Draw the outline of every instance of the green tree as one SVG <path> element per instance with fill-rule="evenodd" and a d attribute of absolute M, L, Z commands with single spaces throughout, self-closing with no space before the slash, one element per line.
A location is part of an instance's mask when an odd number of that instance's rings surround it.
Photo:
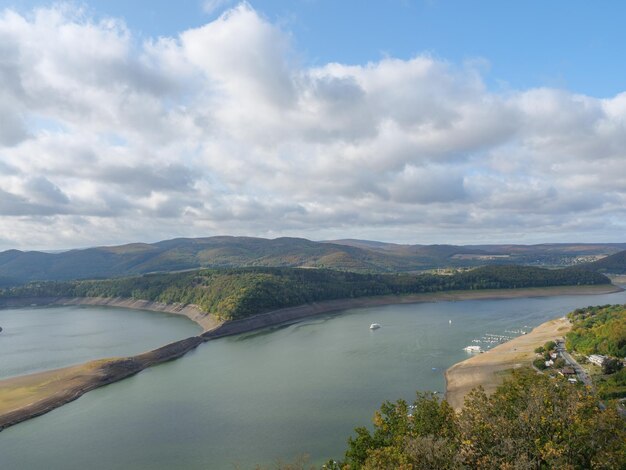
<path fill-rule="evenodd" d="M 572 386 L 564 380 L 551 379 L 544 375 L 538 375 L 529 369 L 518 370 L 489 397 L 480 387 L 468 395 L 461 413 L 456 415 L 446 402 L 427 394 L 419 394 L 413 406 L 408 408 L 402 400 L 395 403 L 386 402 L 375 415 L 373 433 L 364 428 L 358 428 L 356 438 L 350 438 L 343 469 L 495 469 L 626 469 L 626 423 L 612 407 L 602 411 L 597 405 L 598 399 L 589 389 Z"/>
<path fill-rule="evenodd" d="M 623 366 L 622 362 L 619 359 L 610 357 L 605 359 L 602 366 L 603 373 L 607 375 L 613 374 L 621 370 Z"/>

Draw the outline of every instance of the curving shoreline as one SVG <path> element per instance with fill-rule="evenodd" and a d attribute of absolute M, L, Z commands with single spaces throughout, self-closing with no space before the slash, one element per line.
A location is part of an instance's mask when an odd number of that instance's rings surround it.
<path fill-rule="evenodd" d="M 84 364 L 7 379 L 0 381 L 0 430 L 45 413 L 76 399 L 91 390 L 124 379 L 152 366 L 178 358 L 206 341 L 299 320 L 314 315 L 339 311 L 351 308 L 359 308 L 394 304 L 481 299 L 497 299 L 546 296 L 604 294 L 624 290 L 614 285 L 559 287 L 473 291 L 456 291 L 400 296 L 385 296 L 334 300 L 286 308 L 259 314 L 245 319 L 221 323 L 213 316 L 199 310 L 196 306 L 172 305 L 118 298 L 66 298 L 10 299 L 1 303 L 0 307 L 14 307 L 38 305 L 99 305 L 160 311 L 184 315 L 199 324 L 205 331 L 200 335 L 174 342 L 157 349 L 131 357 L 96 360 Z"/>
<path fill-rule="evenodd" d="M 169 304 L 137 299 L 130 299 L 118 297 L 110 298 L 104 297 L 28 297 L 26 298 L 16 298 L 0 299 L 0 308 L 40 307 L 72 305 L 97 306 L 101 306 L 161 312 L 185 316 L 200 326 L 205 332 L 218 326 L 222 323 L 213 315 L 202 311 L 198 306 L 191 304 Z"/>
<path fill-rule="evenodd" d="M 571 324 L 567 318 L 563 317 L 544 322 L 525 335 L 519 336 L 495 347 L 485 353 L 473 356 L 448 368 L 445 373 L 446 383 L 446 400 L 457 412 L 462 408 L 465 396 L 474 388 L 482 386 L 488 394 L 494 391 L 503 381 L 509 370 L 529 366 L 536 356 L 534 350 L 548 341 L 563 337 L 571 328 Z"/>

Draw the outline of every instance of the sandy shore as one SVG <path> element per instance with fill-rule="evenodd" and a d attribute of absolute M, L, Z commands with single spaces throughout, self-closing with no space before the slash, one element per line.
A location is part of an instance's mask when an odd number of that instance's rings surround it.
<path fill-rule="evenodd" d="M 476 355 L 449 368 L 446 372 L 446 399 L 457 411 L 461 409 L 465 396 L 473 389 L 481 384 L 487 393 L 493 392 L 503 381 L 507 370 L 530 365 L 536 356 L 534 350 L 548 341 L 563 337 L 572 326 L 567 318 L 559 318 L 542 324 L 534 329 L 529 333 L 497 346 L 485 353 Z"/>
<path fill-rule="evenodd" d="M 626 285 L 626 274 L 610 274 L 612 275 L 607 275 L 611 280 L 614 284 L 621 285 Z"/>
<path fill-rule="evenodd" d="M 199 336 L 191 337 L 133 357 L 97 360 L 80 365 L 13 378 L 0 381 L 0 430 L 44 413 L 78 398 L 83 394 L 98 387 L 121 380 L 151 366 L 180 357 L 203 342 L 226 336 L 233 335 L 292 321 L 296 321 L 309 316 L 354 308 L 409 303 L 482 299 L 493 299 L 569 295 L 603 294 L 623 290 L 615 285 L 587 286 L 443 292 L 401 296 L 385 296 L 334 300 L 276 310 L 240 320 L 221 324 L 213 317 L 192 306 L 158 304 L 153 302 L 124 299 L 90 298 L 68 299 L 15 299 L 10 303 L 5 302 L 2 306 L 9 307 L 39 305 L 101 305 L 159 311 L 182 314 L 199 324 L 206 331 Z M 487 383 L 487 376 L 479 375 L 472 381 L 453 371 L 467 361 L 449 369 L 449 396 L 454 400 L 465 395 L 465 382 L 471 388 L 479 383 Z M 516 354 L 514 364 L 526 360 Z M 492 357 L 487 353 L 475 358 Z M 546 341 L 555 335 L 546 333 Z M 534 338 L 533 333 L 521 338 Z"/>

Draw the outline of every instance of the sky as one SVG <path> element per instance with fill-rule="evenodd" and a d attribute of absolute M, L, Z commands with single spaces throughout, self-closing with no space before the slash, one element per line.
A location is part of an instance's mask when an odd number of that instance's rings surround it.
<path fill-rule="evenodd" d="M 413 244 L 454 243 L 624 242 L 626 230 L 626 66 L 621 50 L 626 43 L 625 2 L 541 1 L 508 2 L 494 1 L 393 0 L 365 2 L 353 0 L 275 0 L 240 2 L 234 0 L 148 1 L 95 0 L 80 3 L 0 0 L 0 249 L 60 249 L 199 236 L 240 235 L 266 237 L 295 236 L 316 240 L 354 238 Z"/>

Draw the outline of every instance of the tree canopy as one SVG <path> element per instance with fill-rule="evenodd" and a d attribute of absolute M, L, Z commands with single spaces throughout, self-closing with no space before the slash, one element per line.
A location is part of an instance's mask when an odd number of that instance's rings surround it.
<path fill-rule="evenodd" d="M 589 307 L 575 310 L 568 315 L 573 324 L 571 331 L 566 336 L 566 348 L 588 355 L 595 354 L 607 355 L 622 358 L 626 357 L 626 305 L 605 305 L 603 306 Z"/>
<path fill-rule="evenodd" d="M 158 273 L 116 279 L 36 282 L 0 291 L 0 298 L 15 297 L 120 297 L 168 303 L 195 304 L 205 311 L 216 315 L 223 320 L 233 320 L 270 310 L 327 300 L 368 296 L 412 294 L 457 290 L 464 290 L 604 284 L 610 283 L 609 279 L 598 273 L 570 268 L 556 270 L 519 266 L 487 266 L 470 271 L 449 275 L 419 274 L 364 274 L 323 269 L 279 268 L 250 268 L 210 269 L 173 273 Z"/>
<path fill-rule="evenodd" d="M 446 469 L 611 469 L 626 468 L 626 423 L 614 409 L 601 410 L 598 406 L 598 399 L 589 389 L 569 384 L 563 379 L 551 379 L 527 369 L 517 370 L 490 397 L 480 388 L 470 393 L 460 414 L 456 414 L 445 400 L 441 401 L 436 395 L 419 393 L 411 407 L 403 400 L 384 403 L 374 416 L 374 427 L 372 431 L 362 427 L 355 430 L 355 435 L 349 439 L 344 461 L 337 468 L 354 470 L 393 469 L 397 470 Z"/>

